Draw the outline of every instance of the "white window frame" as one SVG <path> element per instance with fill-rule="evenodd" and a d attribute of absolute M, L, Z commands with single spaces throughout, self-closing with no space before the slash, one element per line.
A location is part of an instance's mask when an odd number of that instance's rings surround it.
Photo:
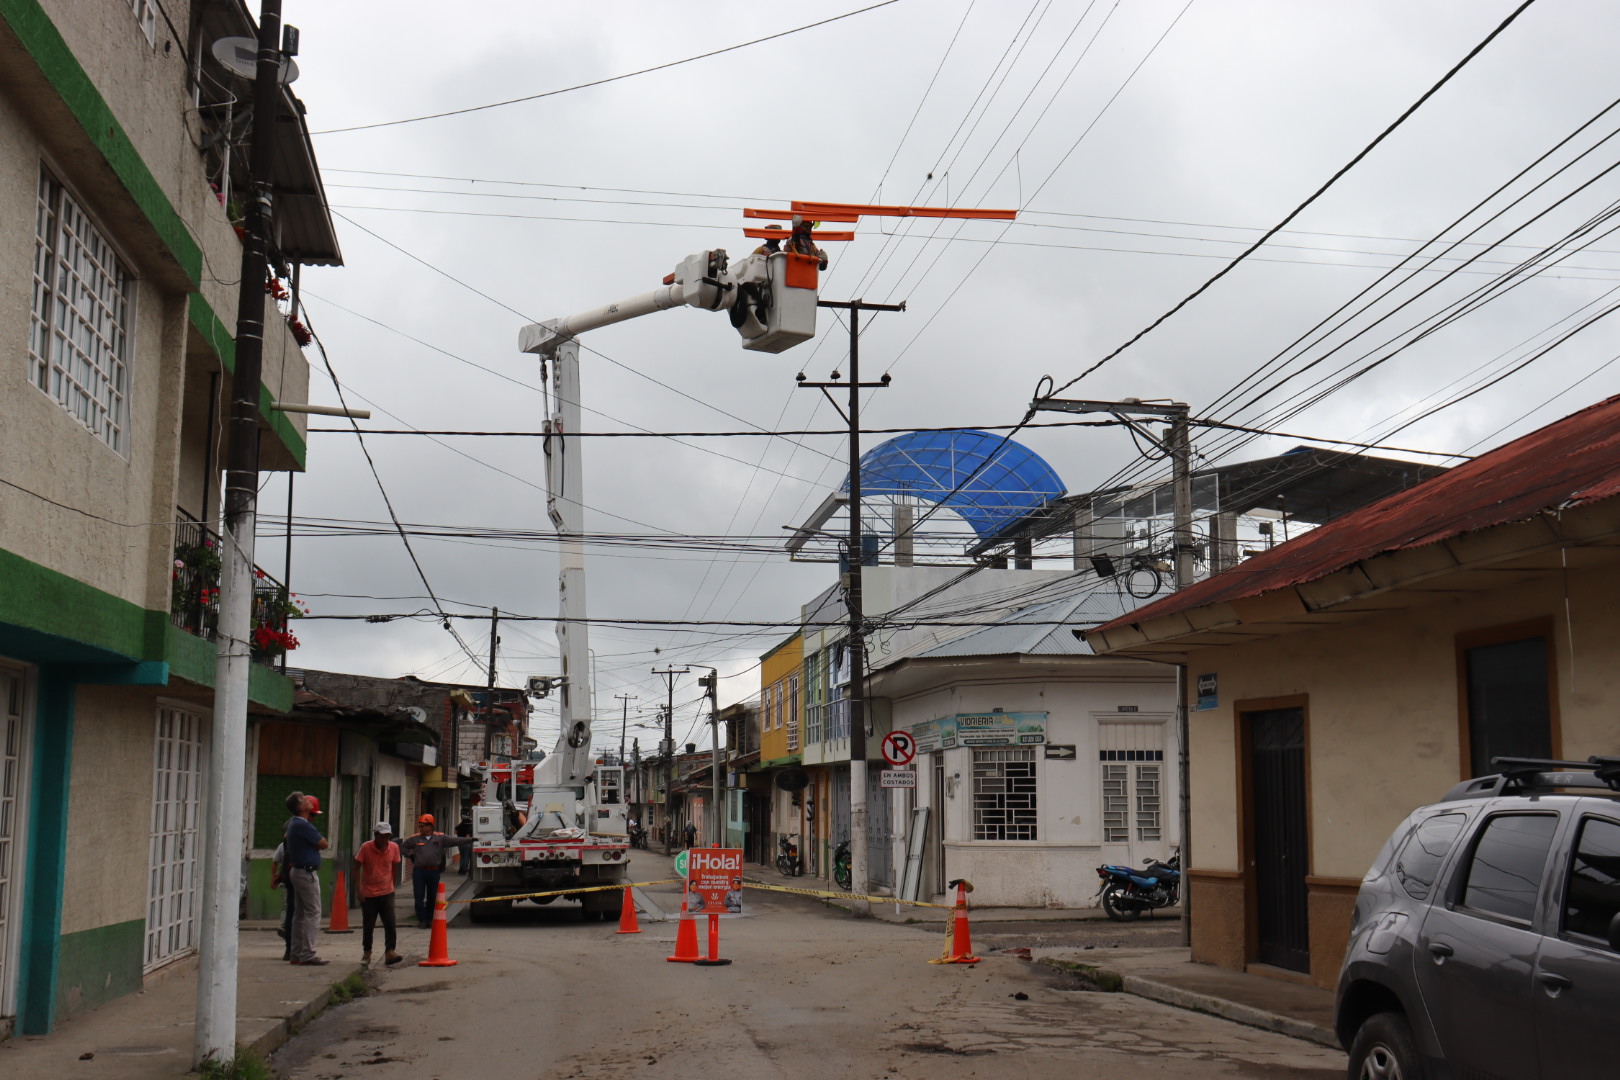
<path fill-rule="evenodd" d="M 0 665 L 5 681 L 0 682 L 0 762 L 0 834 L 9 830 L 8 842 L 0 859 L 0 1037 L 5 1035 L 16 1013 L 16 992 L 21 945 L 21 885 L 26 848 L 28 796 L 32 769 L 33 685 L 29 669 L 10 665 Z"/>
<path fill-rule="evenodd" d="M 35 203 L 36 223 L 28 347 L 28 380 L 112 450 L 127 457 L 129 449 L 131 367 L 136 321 L 137 279 L 111 240 L 82 203 L 48 166 L 41 162 Z"/>
<path fill-rule="evenodd" d="M 156 22 L 158 5 L 156 0 L 127 0 L 140 28 L 150 44 L 156 45 Z"/>
<path fill-rule="evenodd" d="M 971 755 L 972 782 L 971 797 L 972 832 L 974 841 L 1035 841 L 1039 839 L 1039 768 L 1034 747 L 1006 747 L 1002 748 L 973 748 Z M 1002 821 L 987 821 L 985 811 L 1007 816 Z M 1010 774 L 1008 766 L 1018 766 Z M 990 806 L 989 801 L 996 801 L 1000 805 Z M 1016 805 L 1027 798 L 1027 805 Z M 1015 815 L 1026 820 L 1014 820 Z"/>

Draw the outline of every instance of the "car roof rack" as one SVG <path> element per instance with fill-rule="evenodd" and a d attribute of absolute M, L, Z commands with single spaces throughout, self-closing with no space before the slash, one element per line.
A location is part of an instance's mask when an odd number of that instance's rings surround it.
<path fill-rule="evenodd" d="M 1595 755 L 1584 761 L 1507 757 L 1493 757 L 1490 764 L 1498 769 L 1497 773 L 1464 781 L 1448 791 L 1441 801 L 1446 802 L 1478 798 L 1575 788 L 1620 792 L 1620 757 Z"/>

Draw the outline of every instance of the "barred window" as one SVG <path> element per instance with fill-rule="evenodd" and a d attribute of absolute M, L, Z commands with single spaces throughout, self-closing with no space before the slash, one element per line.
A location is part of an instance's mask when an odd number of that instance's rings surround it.
<path fill-rule="evenodd" d="M 973 820 L 975 840 L 1037 840 L 1037 795 L 1035 753 L 1033 748 L 973 750 Z"/>
<path fill-rule="evenodd" d="M 47 170 L 41 170 L 36 209 L 36 248 L 28 355 L 30 380 L 107 445 L 120 453 L 127 452 L 129 337 L 135 280 L 81 206 Z"/>
<path fill-rule="evenodd" d="M 788 677 L 787 684 L 786 724 L 788 733 L 788 746 L 789 753 L 799 751 L 800 677 L 796 672 Z"/>
<path fill-rule="evenodd" d="M 1102 763 L 1103 842 L 1110 844 L 1129 844 L 1133 815 L 1137 840 L 1151 842 L 1162 841 L 1162 751 L 1100 751 Z"/>

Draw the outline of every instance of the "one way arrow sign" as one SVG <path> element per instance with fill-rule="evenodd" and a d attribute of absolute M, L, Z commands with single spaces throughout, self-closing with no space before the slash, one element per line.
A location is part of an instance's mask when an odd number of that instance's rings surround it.
<path fill-rule="evenodd" d="M 1059 745 L 1045 744 L 1045 759 L 1055 759 L 1074 760 L 1077 755 L 1075 745 Z"/>

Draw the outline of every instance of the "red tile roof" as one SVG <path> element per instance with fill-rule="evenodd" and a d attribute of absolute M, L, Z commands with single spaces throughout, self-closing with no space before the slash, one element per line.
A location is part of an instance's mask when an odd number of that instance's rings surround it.
<path fill-rule="evenodd" d="M 1087 636 L 1184 611 L 1250 597 L 1316 580 L 1382 553 L 1425 546 L 1468 532 L 1529 518 L 1542 511 L 1572 508 L 1620 495 L 1620 398 L 1619 394 L 1522 437 L 1422 483 L 1338 518 L 1223 572 L 1087 632 Z"/>

